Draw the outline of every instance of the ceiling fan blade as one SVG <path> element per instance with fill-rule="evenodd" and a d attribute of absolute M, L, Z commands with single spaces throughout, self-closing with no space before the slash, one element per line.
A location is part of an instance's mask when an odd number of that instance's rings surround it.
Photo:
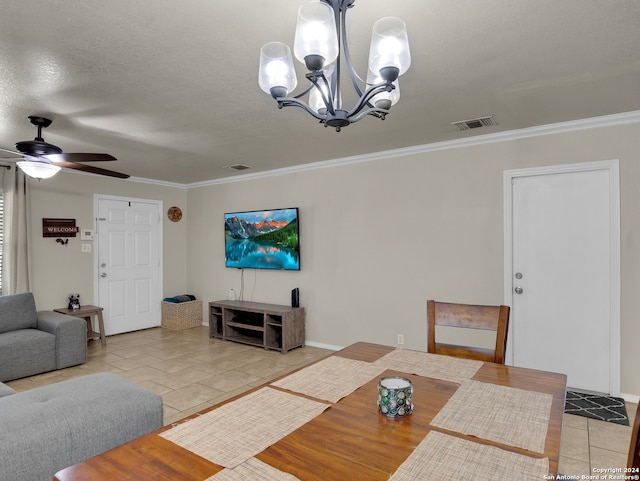
<path fill-rule="evenodd" d="M 96 153 L 62 153 L 60 154 L 54 154 L 46 155 L 46 158 L 54 162 L 79 162 L 112 161 L 117 160 L 116 158 L 108 154 Z"/>
<path fill-rule="evenodd" d="M 0 151 L 5 152 L 12 154 L 16 155 L 14 156 L 22 157 L 22 155 L 21 153 L 14 150 L 7 149 L 0 147 Z"/>
<path fill-rule="evenodd" d="M 34 156 L 11 150 L 0 147 L 0 152 L 6 152 L 13 155 L 9 157 L 4 156 L 0 158 L 0 159 L 16 161 L 20 160 L 33 161 L 37 161 L 46 162 L 46 160 L 41 160 L 42 156 Z"/>
<path fill-rule="evenodd" d="M 52 162 L 53 164 L 61 167 L 73 169 L 95 174 L 103 175 L 118 178 L 125 179 L 130 177 L 130 175 L 110 170 L 100 168 L 88 165 L 79 164 L 72 162 L 60 161 L 62 162 Z"/>

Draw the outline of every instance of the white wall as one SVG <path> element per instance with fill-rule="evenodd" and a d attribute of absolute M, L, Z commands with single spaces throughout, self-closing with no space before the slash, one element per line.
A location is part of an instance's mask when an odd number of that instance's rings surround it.
<path fill-rule="evenodd" d="M 34 274 L 34 293 L 40 310 L 64 305 L 68 292 L 80 292 L 84 303 L 93 303 L 93 256 L 81 253 L 79 238 L 72 239 L 65 248 L 41 236 L 42 217 L 76 218 L 79 227 L 92 227 L 94 193 L 163 200 L 165 210 L 175 204 L 183 210 L 183 220 L 175 224 L 163 219 L 164 249 L 164 295 L 191 292 L 205 302 L 225 298 L 230 287 L 240 291 L 240 271 L 224 268 L 223 212 L 299 206 L 301 233 L 301 272 L 245 271 L 245 300 L 289 304 L 291 288 L 300 287 L 301 302 L 307 310 L 307 340 L 333 345 L 345 345 L 360 340 L 395 345 L 396 333 L 404 333 L 406 348 L 426 349 L 426 298 L 475 303 L 503 303 L 502 172 L 506 169 L 612 159 L 620 159 L 621 191 L 621 317 L 621 392 L 640 396 L 640 378 L 635 374 L 636 358 L 635 341 L 640 338 L 640 224 L 638 183 L 640 179 L 640 124 L 552 135 L 400 157 L 188 189 L 174 188 L 67 173 L 42 182 L 32 182 L 32 215 Z"/>
<path fill-rule="evenodd" d="M 240 271 L 224 268 L 223 212 L 288 207 L 300 207 L 301 249 L 301 272 L 245 271 L 245 300 L 289 304 L 290 289 L 300 287 L 301 304 L 307 309 L 307 340 L 333 345 L 346 345 L 359 340 L 395 345 L 397 333 L 404 333 L 407 348 L 426 349 L 426 298 L 456 302 L 498 304 L 503 302 L 503 251 L 502 172 L 508 169 L 620 158 L 622 225 L 622 369 L 621 392 L 640 395 L 640 380 L 635 374 L 634 339 L 640 339 L 640 302 L 637 292 L 640 282 L 640 221 L 637 208 L 640 198 L 636 186 L 640 178 L 637 139 L 640 135 L 640 125 L 627 125 L 529 138 L 333 167 L 190 189 L 187 194 L 190 217 L 188 228 L 188 290 L 205 300 L 225 299 L 229 288 L 240 290 Z"/>

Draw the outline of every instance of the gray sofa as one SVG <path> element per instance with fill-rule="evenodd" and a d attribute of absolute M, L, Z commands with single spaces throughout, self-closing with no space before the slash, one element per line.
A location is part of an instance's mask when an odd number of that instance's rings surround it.
<path fill-rule="evenodd" d="M 51 481 L 56 472 L 60 470 L 162 427 L 163 421 L 162 397 L 134 384 L 112 373 L 97 373 L 18 393 L 0 382 L 0 481 Z"/>
<path fill-rule="evenodd" d="M 86 362 L 87 346 L 86 321 L 81 319 L 50 311 L 37 311 L 32 293 L 21 293 L 12 295 L 0 296 L 0 381 L 7 381 L 80 364 Z"/>

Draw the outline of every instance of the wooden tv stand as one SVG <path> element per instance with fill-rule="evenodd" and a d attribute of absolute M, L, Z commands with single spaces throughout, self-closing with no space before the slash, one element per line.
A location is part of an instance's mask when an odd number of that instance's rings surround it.
<path fill-rule="evenodd" d="M 291 349 L 304 346 L 305 338 L 305 312 L 303 307 L 294 308 L 289 306 L 243 301 L 220 300 L 209 303 L 209 332 L 210 338 L 219 338 L 280 351 L 284 354 Z"/>

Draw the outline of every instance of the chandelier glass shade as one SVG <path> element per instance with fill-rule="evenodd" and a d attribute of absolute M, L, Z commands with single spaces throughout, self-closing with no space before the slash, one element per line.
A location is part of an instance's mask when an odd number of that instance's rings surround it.
<path fill-rule="evenodd" d="M 27 175 L 33 178 L 40 179 L 45 179 L 49 178 L 53 176 L 61 170 L 61 167 L 46 162 L 38 161 L 20 161 L 16 163 L 19 168 Z"/>
<path fill-rule="evenodd" d="M 349 53 L 346 29 L 346 10 L 354 5 L 355 0 L 307 0 L 299 9 L 294 41 L 293 55 L 306 66 L 308 85 L 302 92 L 294 96 L 289 95 L 298 87 L 291 49 L 283 42 L 270 42 L 263 45 L 260 56 L 259 85 L 263 91 L 271 95 L 277 102 L 279 107 L 296 106 L 305 110 L 327 127 L 333 127 L 338 131 L 368 115 L 384 119 L 392 105 L 398 102 L 400 96 L 398 78 L 410 68 L 411 60 L 406 24 L 400 19 L 393 17 L 382 18 L 374 24 L 371 39 L 366 81 L 361 80 L 354 70 Z M 350 109 L 342 104 L 341 79 L 343 65 L 346 70 L 358 99 Z"/>

